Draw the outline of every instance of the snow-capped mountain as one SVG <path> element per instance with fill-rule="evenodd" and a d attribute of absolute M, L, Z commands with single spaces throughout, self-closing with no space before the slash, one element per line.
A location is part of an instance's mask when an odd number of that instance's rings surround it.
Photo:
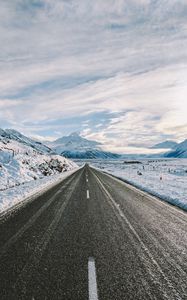
<path fill-rule="evenodd" d="M 57 150 L 57 152 L 60 152 L 61 147 L 63 150 L 81 150 L 86 149 L 84 150 L 96 148 L 101 145 L 101 144 L 95 141 L 89 140 L 79 135 L 79 133 L 75 132 L 67 136 L 65 136 L 54 141 L 53 143 Z"/>
<path fill-rule="evenodd" d="M 35 180 L 43 177 L 61 173 L 62 172 L 73 169 L 76 165 L 74 163 L 59 155 L 55 155 L 53 151 L 48 147 L 39 142 L 33 140 L 27 137 L 16 131 L 8 129 L 4 130 L 0 129 L 0 190 L 6 189 L 6 188 L 21 184 L 27 181 Z"/>
<path fill-rule="evenodd" d="M 178 143 L 173 141 L 167 140 L 169 141 L 165 141 L 157 144 L 151 147 L 151 149 L 175 149 L 177 147 Z"/>
<path fill-rule="evenodd" d="M 118 158 L 121 156 L 120 155 L 108 152 L 102 150 L 102 144 L 99 143 L 95 141 L 86 139 L 79 135 L 79 133 L 75 132 L 67 136 L 65 136 L 56 140 L 53 142 L 47 142 L 47 145 L 52 148 L 55 152 L 68 158 L 79 159 L 85 159 L 100 158 L 104 159 L 109 158 L 113 159 L 114 158 Z"/>
<path fill-rule="evenodd" d="M 179 143 L 172 141 L 169 140 L 155 145 L 150 148 L 153 149 L 163 149 L 163 152 L 159 155 L 157 155 L 161 157 L 174 158 L 187 158 L 187 139 L 180 143 Z"/>
<path fill-rule="evenodd" d="M 165 154 L 165 157 L 172 158 L 172 157 L 177 158 L 187 158 L 187 139 L 177 145 L 177 147 L 173 150 Z"/>

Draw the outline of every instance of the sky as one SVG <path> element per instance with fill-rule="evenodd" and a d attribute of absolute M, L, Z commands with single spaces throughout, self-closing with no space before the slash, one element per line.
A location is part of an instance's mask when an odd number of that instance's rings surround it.
<path fill-rule="evenodd" d="M 187 0 L 182 0 L 39 0 L 0 0 L 0 128 L 13 128 L 27 135 L 44 140 L 52 140 L 79 130 L 82 136 L 104 143 L 105 150 L 123 153 L 130 152 L 142 152 L 149 147 L 164 140 L 174 140 L 179 142 L 187 138 Z"/>

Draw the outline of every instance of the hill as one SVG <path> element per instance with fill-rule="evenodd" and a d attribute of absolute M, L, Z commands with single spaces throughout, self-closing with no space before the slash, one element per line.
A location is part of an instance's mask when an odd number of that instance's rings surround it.
<path fill-rule="evenodd" d="M 175 150 L 169 152 L 164 155 L 165 157 L 172 158 L 187 158 L 187 139 L 183 141 L 184 142 L 179 143 L 175 149 Z"/>
<path fill-rule="evenodd" d="M 74 163 L 59 155 L 55 155 L 53 151 L 47 146 L 41 143 L 31 139 L 14 130 L 7 129 L 5 130 L 0 129 L 0 190 L 3 190 L 7 188 L 22 184 L 25 182 L 38 179 L 47 176 L 58 174 L 65 171 L 70 170 L 75 167 Z"/>

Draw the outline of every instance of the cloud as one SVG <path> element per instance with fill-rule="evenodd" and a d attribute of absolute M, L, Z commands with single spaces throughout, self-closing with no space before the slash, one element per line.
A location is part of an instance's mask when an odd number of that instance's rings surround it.
<path fill-rule="evenodd" d="M 123 144 L 122 147 L 127 147 L 135 141 L 146 146 L 166 138 L 181 139 L 185 137 L 186 127 L 186 106 L 187 86 L 185 80 L 187 73 L 187 55 L 186 51 L 187 43 L 187 3 L 183 0 L 164 0 L 160 1 L 142 0 L 108 0 L 98 1 L 74 0 L 70 1 L 60 0 L 36 0 L 28 1 L 22 0 L 6 1 L 0 1 L 1 6 L 0 17 L 0 41 L 1 45 L 0 62 L 0 116 L 2 125 L 18 128 L 32 135 L 44 134 L 51 137 L 55 131 L 66 133 L 75 127 L 68 122 L 77 116 L 81 116 L 76 125 L 84 131 L 85 125 L 90 131 L 87 135 L 91 134 L 104 142 L 117 148 L 119 137 Z M 94 119 L 97 114 L 103 115 L 103 122 L 98 118 Z M 57 120 L 58 124 L 52 124 L 52 120 Z M 86 119 L 90 121 L 83 126 Z"/>

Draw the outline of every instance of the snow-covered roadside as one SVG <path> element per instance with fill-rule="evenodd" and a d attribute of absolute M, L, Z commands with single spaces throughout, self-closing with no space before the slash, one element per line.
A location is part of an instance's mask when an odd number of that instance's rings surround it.
<path fill-rule="evenodd" d="M 4 130 L 0 129 L 0 191 L 6 190 L 6 189 L 21 185 L 32 180 L 37 180 L 46 177 L 60 174 L 63 172 L 69 171 L 76 167 L 75 163 L 67 159 L 62 156 L 55 153 L 48 147 L 39 142 L 31 139 L 14 130 Z"/>
<path fill-rule="evenodd" d="M 41 179 L 35 180 L 30 181 L 18 186 L 2 191 L 0 191 L 0 213 L 4 213 L 5 212 L 12 207 L 24 201 L 27 201 L 34 197 L 38 196 L 59 183 L 60 182 L 72 174 L 80 168 L 77 167 L 70 171 L 64 172 L 60 174 L 51 176 L 45 177 Z"/>
<path fill-rule="evenodd" d="M 49 176 L 57 175 L 70 170 L 77 166 L 72 162 L 59 155 L 49 155 L 41 154 L 31 150 L 30 152 L 25 152 L 21 149 L 24 152 L 14 155 L 13 158 L 8 151 L 4 151 L 0 150 L 0 191 L 6 190 L 6 189 L 21 185 L 31 181 L 31 180 L 36 181 Z M 0 145 L 1 148 L 1 142 Z"/>
<path fill-rule="evenodd" d="M 69 160 L 62 156 L 58 155 L 47 146 L 39 142 L 25 136 L 19 132 L 11 129 L 4 130 L 0 129 L 0 213 L 19 203 L 36 194 L 42 192 L 56 184 L 65 178 L 77 169 L 78 167 L 73 161 Z"/>
<path fill-rule="evenodd" d="M 97 168 L 114 176 L 142 190 L 160 198 L 187 211 L 187 159 L 157 160 L 153 159 L 147 160 L 139 160 L 139 163 L 123 163 L 125 162 L 120 160 L 106 161 L 91 161 L 92 166 Z"/>

